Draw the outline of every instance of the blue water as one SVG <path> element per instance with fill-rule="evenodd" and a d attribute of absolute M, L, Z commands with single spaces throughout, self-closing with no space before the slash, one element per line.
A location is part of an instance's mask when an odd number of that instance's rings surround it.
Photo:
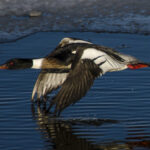
<path fill-rule="evenodd" d="M 150 149 L 150 75 L 150 68 L 143 68 L 145 69 L 133 70 L 127 70 L 119 72 L 109 73 L 96 80 L 93 86 L 84 98 L 73 106 L 71 106 L 62 113 L 60 118 L 54 118 L 49 114 L 45 114 L 43 109 L 31 104 L 30 100 L 33 87 L 39 72 L 39 70 L 29 70 L 31 69 L 14 71 L 6 70 L 0 70 L 0 149 L 7 150 L 24 150 L 28 149 L 35 150 L 78 150 L 116 149 L 127 150 L 146 150 Z M 99 44 L 118 49 L 122 52 L 133 55 L 146 62 L 150 62 L 150 43 L 150 36 L 123 34 L 104 34 L 88 32 L 81 33 L 77 32 L 70 33 L 56 32 L 44 32 L 42 33 L 38 33 L 12 43 L 0 44 L 0 63 L 4 63 L 8 59 L 16 57 L 34 58 L 44 56 L 54 49 L 61 38 L 68 36 L 80 38 Z"/>

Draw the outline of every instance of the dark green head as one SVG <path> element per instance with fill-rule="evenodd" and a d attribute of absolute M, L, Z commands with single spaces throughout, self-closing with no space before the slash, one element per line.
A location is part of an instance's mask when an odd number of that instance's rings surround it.
<path fill-rule="evenodd" d="M 33 64 L 32 61 L 32 59 L 21 59 L 16 58 L 8 60 L 8 61 L 4 64 L 0 66 L 0 69 L 24 69 L 31 68 Z"/>

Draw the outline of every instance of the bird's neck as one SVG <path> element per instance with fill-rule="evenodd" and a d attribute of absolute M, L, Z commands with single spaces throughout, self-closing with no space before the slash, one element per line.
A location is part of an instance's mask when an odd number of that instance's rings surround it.
<path fill-rule="evenodd" d="M 70 69 L 71 68 L 71 64 L 66 65 L 61 61 L 57 60 L 59 59 L 53 58 L 48 59 L 42 58 L 38 59 L 32 59 L 32 67 L 30 68 L 37 69 Z"/>
<path fill-rule="evenodd" d="M 39 58 L 41 59 L 32 59 L 32 67 L 30 68 L 37 69 L 41 69 L 42 67 L 43 62 L 43 58 Z"/>

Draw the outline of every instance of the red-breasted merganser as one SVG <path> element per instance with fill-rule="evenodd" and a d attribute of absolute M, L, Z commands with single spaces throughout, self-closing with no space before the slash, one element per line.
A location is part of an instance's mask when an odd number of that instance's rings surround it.
<path fill-rule="evenodd" d="M 55 105 L 54 115 L 59 116 L 62 111 L 68 106 L 74 103 L 82 98 L 90 88 L 92 86 L 93 82 L 97 77 L 101 76 L 107 72 L 118 71 L 124 70 L 129 68 L 130 69 L 137 69 L 145 67 L 149 67 L 150 65 L 149 63 L 144 63 L 140 61 L 134 57 L 120 53 L 110 48 L 102 46 L 97 45 L 90 42 L 74 38 L 64 38 L 54 50 L 47 56 L 43 58 L 35 59 L 20 59 L 16 58 L 8 61 L 4 64 L 0 66 L 0 69 L 24 69 L 29 68 L 38 69 L 42 69 L 41 73 L 40 73 L 33 89 L 32 96 L 33 101 L 36 94 L 37 101 L 46 101 L 48 94 L 59 87 L 61 87 L 56 96 L 53 97 L 51 101 L 50 108 Z"/>

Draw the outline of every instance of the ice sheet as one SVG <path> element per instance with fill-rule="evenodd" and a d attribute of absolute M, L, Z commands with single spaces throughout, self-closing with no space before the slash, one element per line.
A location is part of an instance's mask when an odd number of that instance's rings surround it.
<path fill-rule="evenodd" d="M 78 31 L 83 32 L 83 31 L 106 32 L 121 32 L 146 34 L 150 34 L 150 5 L 149 0 L 141 0 L 143 1 L 135 0 L 128 0 L 124 1 L 120 0 L 63 0 L 17 0 L 0 0 L 0 42 L 10 41 L 35 32 L 42 31 Z"/>

